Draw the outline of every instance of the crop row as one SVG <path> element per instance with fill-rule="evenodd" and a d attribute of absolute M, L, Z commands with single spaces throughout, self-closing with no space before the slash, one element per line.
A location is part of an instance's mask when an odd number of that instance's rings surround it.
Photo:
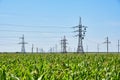
<path fill-rule="evenodd" d="M 115 80 L 119 80 L 120 78 L 120 55 L 118 54 L 0 54 L 0 80 L 111 80 L 109 79 Z"/>

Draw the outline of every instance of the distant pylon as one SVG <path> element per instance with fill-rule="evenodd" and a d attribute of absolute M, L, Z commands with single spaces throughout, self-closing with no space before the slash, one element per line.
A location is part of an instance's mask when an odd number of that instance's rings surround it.
<path fill-rule="evenodd" d="M 81 16 L 79 20 L 79 25 L 74 27 L 74 28 L 78 28 L 79 29 L 73 32 L 77 32 L 79 33 L 75 36 L 78 36 L 78 42 L 77 53 L 84 53 L 83 44 L 83 40 L 85 36 L 86 29 L 87 27 L 82 25 L 81 20 Z"/>
<path fill-rule="evenodd" d="M 108 37 L 107 37 L 105 42 L 103 42 L 107 44 L 107 54 L 109 51 L 109 44 L 112 42 L 110 42 Z"/>
<path fill-rule="evenodd" d="M 55 46 L 56 52 L 57 54 L 57 46 L 58 48 L 57 44 Z"/>
<path fill-rule="evenodd" d="M 97 51 L 99 54 L 99 44 L 97 44 Z"/>
<path fill-rule="evenodd" d="M 22 40 L 23 41 L 18 44 L 22 44 L 21 51 L 23 53 L 25 53 L 25 44 L 29 44 L 27 43 L 26 43 L 24 39 L 24 35 L 21 37 L 19 38 L 22 39 Z"/>
<path fill-rule="evenodd" d="M 63 51 L 63 40 L 61 38 L 61 54 Z"/>
<path fill-rule="evenodd" d="M 32 51 L 33 54 L 34 47 L 33 43 L 32 45 L 32 49 L 31 47 Z"/>
<path fill-rule="evenodd" d="M 38 46 L 36 49 L 36 53 L 38 53 Z"/>
<path fill-rule="evenodd" d="M 67 48 L 66 50 L 67 46 L 67 40 L 65 36 L 64 37 L 63 41 L 62 39 L 62 43 L 63 51 L 62 49 L 63 53 L 67 53 Z"/>

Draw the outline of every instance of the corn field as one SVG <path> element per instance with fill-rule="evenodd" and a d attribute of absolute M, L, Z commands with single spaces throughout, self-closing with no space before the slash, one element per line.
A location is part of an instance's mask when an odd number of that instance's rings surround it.
<path fill-rule="evenodd" d="M 120 55 L 118 54 L 0 54 L 0 80 L 119 80 L 120 78 Z"/>

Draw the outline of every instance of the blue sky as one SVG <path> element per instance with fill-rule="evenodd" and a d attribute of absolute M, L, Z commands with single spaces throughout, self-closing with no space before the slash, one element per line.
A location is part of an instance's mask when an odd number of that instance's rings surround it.
<path fill-rule="evenodd" d="M 26 51 L 31 51 L 31 46 L 33 43 L 35 47 L 42 48 L 46 51 L 48 51 L 50 47 L 55 47 L 56 43 L 58 46 L 58 50 L 60 50 L 60 40 L 65 34 L 68 40 L 68 46 L 71 50 L 72 52 L 77 46 L 77 38 L 73 37 L 76 34 L 72 32 L 75 30 L 71 27 L 78 25 L 80 15 L 82 18 L 82 24 L 88 27 L 86 35 L 84 42 L 84 49 L 86 52 L 86 47 L 88 44 L 88 51 L 97 51 L 97 47 L 96 49 L 97 44 L 100 44 L 100 51 L 106 51 L 106 44 L 102 44 L 104 43 L 106 37 L 108 36 L 111 42 L 110 46 L 110 51 L 117 51 L 117 40 L 120 39 L 119 34 L 120 36 L 120 0 L 0 0 L 0 52 L 7 52 L 12 51 L 17 52 L 15 51 L 20 51 L 21 47 L 21 45 L 16 44 L 22 41 L 18 38 L 21 37 L 23 33 L 25 36 L 25 41 L 30 43 L 26 45 Z M 27 32 L 29 31 L 34 31 L 32 32 Z M 10 24 L 12 25 L 7 25 Z"/>

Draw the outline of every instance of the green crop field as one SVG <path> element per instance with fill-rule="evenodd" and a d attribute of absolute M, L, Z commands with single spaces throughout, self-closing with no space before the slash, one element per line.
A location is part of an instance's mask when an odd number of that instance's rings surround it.
<path fill-rule="evenodd" d="M 120 55 L 118 54 L 0 54 L 0 80 L 119 80 L 120 78 Z"/>

